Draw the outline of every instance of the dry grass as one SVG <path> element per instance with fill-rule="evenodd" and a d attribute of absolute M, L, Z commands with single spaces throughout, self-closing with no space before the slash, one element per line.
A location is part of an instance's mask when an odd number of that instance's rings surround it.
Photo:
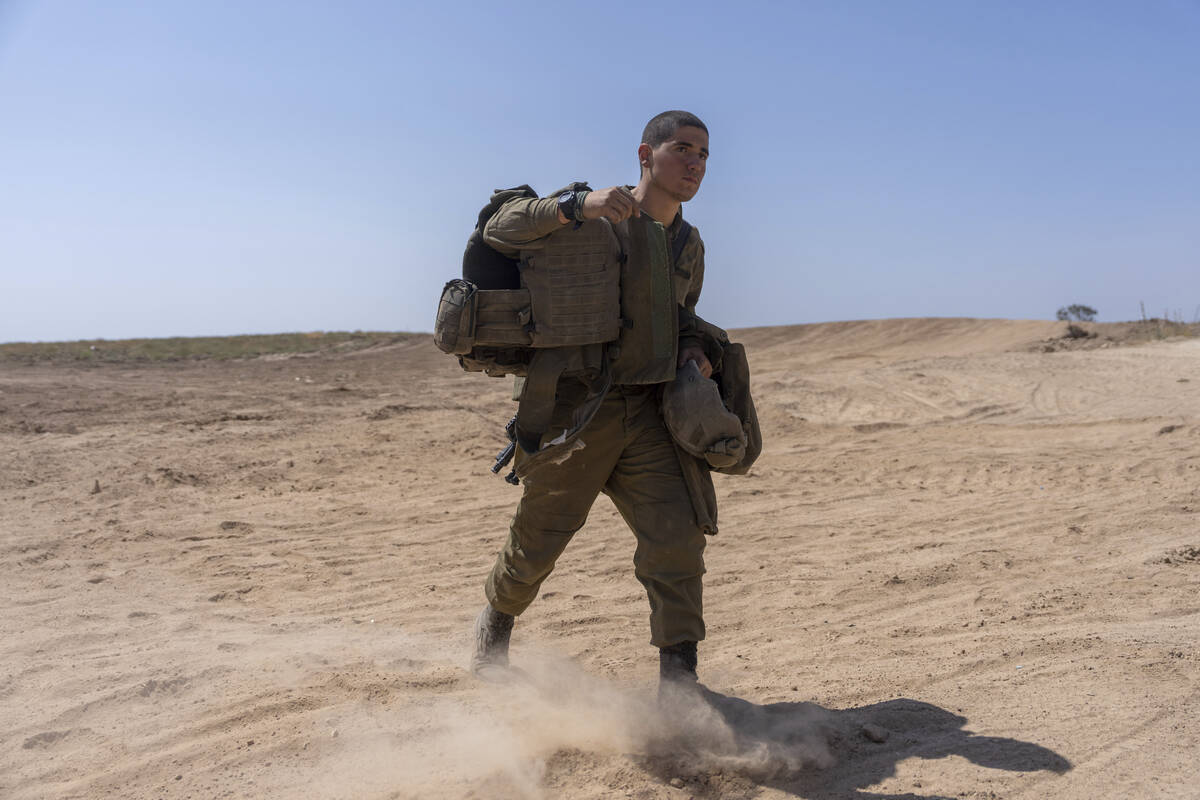
<path fill-rule="evenodd" d="M 1147 342 L 1175 338 L 1200 336 L 1200 322 L 1189 323 L 1156 318 L 1142 320 L 1104 323 L 1092 322 L 1066 323 L 1060 334 L 1033 345 L 1029 348 L 1035 351 L 1050 352 L 1142 344 Z"/>
<path fill-rule="evenodd" d="M 222 360 L 257 357 L 267 355 L 310 353 L 325 351 L 351 351 L 400 341 L 415 334 L 357 331 L 353 332 L 321 332 L 245 335 L 222 337 L 181 337 L 111 340 L 100 339 L 65 342 L 20 342 L 0 344 L 0 363 L 78 363 L 155 362 L 212 359 Z"/>
<path fill-rule="evenodd" d="M 1164 339 L 1174 337 L 1192 337 L 1200 335 L 1200 322 L 1187 323 L 1180 320 L 1175 320 L 1155 318 L 1151 318 L 1134 323 L 1128 323 L 1136 326 L 1136 333 L 1146 339 Z"/>

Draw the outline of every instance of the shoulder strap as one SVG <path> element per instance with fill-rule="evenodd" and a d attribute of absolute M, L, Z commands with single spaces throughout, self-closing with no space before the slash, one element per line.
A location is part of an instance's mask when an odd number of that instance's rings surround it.
<path fill-rule="evenodd" d="M 681 225 L 673 243 L 671 255 L 672 257 L 672 268 L 678 268 L 677 266 L 683 250 L 689 238 L 693 228 L 686 220 L 681 220 Z"/>

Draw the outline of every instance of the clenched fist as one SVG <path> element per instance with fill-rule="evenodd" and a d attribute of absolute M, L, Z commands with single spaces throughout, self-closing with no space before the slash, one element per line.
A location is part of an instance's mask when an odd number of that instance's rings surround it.
<path fill-rule="evenodd" d="M 615 224 L 641 213 L 640 207 L 630 190 L 620 186 L 616 186 L 589 192 L 583 202 L 582 217 L 586 220 L 592 220 L 604 218 Z"/>

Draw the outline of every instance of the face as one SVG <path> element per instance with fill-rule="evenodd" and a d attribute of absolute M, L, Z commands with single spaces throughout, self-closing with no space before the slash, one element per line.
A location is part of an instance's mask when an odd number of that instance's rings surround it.
<path fill-rule="evenodd" d="M 653 184 L 679 202 L 686 202 L 696 194 L 704 177 L 708 152 L 708 134 L 702 129 L 690 126 L 682 126 L 666 141 L 653 148 L 643 144 L 639 150 L 643 162 L 647 167 Z"/>

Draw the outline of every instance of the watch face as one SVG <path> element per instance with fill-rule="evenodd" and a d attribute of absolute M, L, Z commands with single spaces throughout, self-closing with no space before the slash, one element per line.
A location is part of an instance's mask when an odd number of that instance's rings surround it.
<path fill-rule="evenodd" d="M 565 217 L 569 220 L 575 218 L 576 204 L 576 194 L 570 191 L 566 191 L 559 195 L 557 202 L 558 207 Z"/>

